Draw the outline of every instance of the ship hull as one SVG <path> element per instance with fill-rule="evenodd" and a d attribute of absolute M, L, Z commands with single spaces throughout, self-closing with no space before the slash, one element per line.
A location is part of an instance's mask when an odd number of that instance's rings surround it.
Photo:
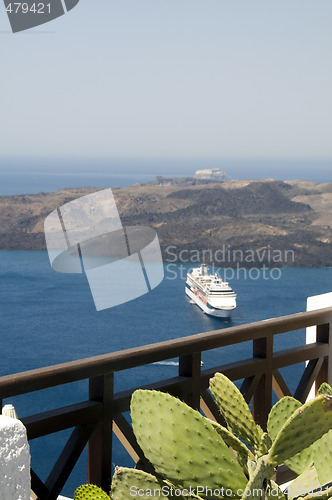
<path fill-rule="evenodd" d="M 197 304 L 204 313 L 209 315 L 212 316 L 222 318 L 229 318 L 233 309 L 214 308 L 207 303 L 209 302 L 204 302 L 200 297 L 193 292 L 190 288 L 186 287 L 185 290 L 186 294 Z"/>

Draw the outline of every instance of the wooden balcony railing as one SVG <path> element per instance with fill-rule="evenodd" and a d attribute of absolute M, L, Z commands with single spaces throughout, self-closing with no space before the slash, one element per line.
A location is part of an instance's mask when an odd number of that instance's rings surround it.
<path fill-rule="evenodd" d="M 73 428 L 71 435 L 44 484 L 32 470 L 32 489 L 39 500 L 55 500 L 61 491 L 84 448 L 88 442 L 88 481 L 100 485 L 105 491 L 109 491 L 111 475 L 113 431 L 134 460 L 147 469 L 149 465 L 137 444 L 134 434 L 123 413 L 129 410 L 131 394 L 137 387 L 118 393 L 114 393 L 114 373 L 155 362 L 179 358 L 178 376 L 143 386 L 166 391 L 179 397 L 195 408 L 201 408 L 205 415 L 218 421 L 220 416 L 208 389 L 209 378 L 218 370 L 234 381 L 243 379 L 241 390 L 247 402 L 251 401 L 255 420 L 265 428 L 267 416 L 272 404 L 272 391 L 279 397 L 292 394 L 280 372 L 281 368 L 303 362 L 307 362 L 293 397 L 305 402 L 313 383 L 318 387 L 324 380 L 332 384 L 332 307 L 311 312 L 306 312 L 176 339 L 20 373 L 0 378 L 0 400 L 80 380 L 87 379 L 89 384 L 89 399 L 85 401 L 27 417 L 23 419 L 30 440 L 67 429 Z M 253 350 L 251 358 L 207 369 L 201 368 L 201 353 L 216 348 L 252 340 Z M 304 344 L 294 348 L 275 352 L 273 345 L 275 335 L 304 328 L 316 325 L 316 341 L 311 344 Z"/>

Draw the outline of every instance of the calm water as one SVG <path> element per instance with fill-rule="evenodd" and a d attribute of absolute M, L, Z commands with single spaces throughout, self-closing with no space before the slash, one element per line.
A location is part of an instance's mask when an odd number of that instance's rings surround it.
<path fill-rule="evenodd" d="M 1 361 L 0 374 L 3 375 L 168 339 L 297 312 L 305 310 L 307 296 L 332 291 L 332 269 L 309 269 L 283 268 L 280 279 L 249 279 L 243 274 L 231 283 L 238 296 L 238 306 L 229 323 L 206 316 L 195 306 L 190 304 L 184 293 L 184 277 L 189 266 L 182 267 L 172 264 L 165 267 L 165 278 L 161 285 L 145 296 L 112 309 L 96 312 L 85 276 L 59 274 L 51 270 L 46 252 L 0 251 L 0 269 Z M 83 382 L 12 399 L 20 416 L 87 399 L 87 384 Z M 35 470 L 44 479 L 69 434 L 65 432 L 59 436 L 33 441 L 31 445 Z M 165 377 L 176 376 L 177 366 L 157 364 L 125 372 L 117 376 L 115 381 L 117 390 Z M 219 349 L 203 354 L 204 368 L 250 355 L 250 345 Z M 70 496 L 77 485 L 85 481 L 85 456 L 80 461 L 63 493 Z M 297 332 L 291 335 L 283 334 L 278 337 L 277 348 L 283 348 L 295 345 L 304 339 L 304 332 Z M 300 372 L 297 368 L 283 372 L 291 388 L 295 387 Z M 116 446 L 114 464 L 131 465 L 120 446 Z"/>
<path fill-rule="evenodd" d="M 25 158 L 17 159 L 0 157 L 0 195 L 31 194 L 42 192 L 52 192 L 63 188 L 86 187 L 114 188 L 130 186 L 136 183 L 144 183 L 154 180 L 157 175 L 168 177 L 175 177 L 192 176 L 197 169 L 219 168 L 227 173 L 230 179 L 257 179 L 272 178 L 281 180 L 294 179 L 300 179 L 318 182 L 331 182 L 332 159 L 201 159 L 157 159 L 110 159 L 106 160 L 84 159 L 75 159 Z"/>

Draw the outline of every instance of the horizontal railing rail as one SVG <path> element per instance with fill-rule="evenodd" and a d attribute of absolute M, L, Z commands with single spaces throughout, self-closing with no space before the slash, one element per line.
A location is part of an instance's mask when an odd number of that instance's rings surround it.
<path fill-rule="evenodd" d="M 123 413 L 129 410 L 131 396 L 136 387 L 114 394 L 114 373 L 160 361 L 179 358 L 178 377 L 149 383 L 143 387 L 162 390 L 178 396 L 193 407 L 201 410 L 209 417 L 221 422 L 220 415 L 208 390 L 209 380 L 217 370 L 224 373 L 232 380 L 242 380 L 241 390 L 247 402 L 251 401 L 255 420 L 264 427 L 272 404 L 272 392 L 279 398 L 292 394 L 279 369 L 306 361 L 300 381 L 293 395 L 304 403 L 313 384 L 320 385 L 324 380 L 332 384 L 332 307 L 314 311 L 301 313 L 189 336 L 79 360 L 0 377 L 0 400 L 44 389 L 87 379 L 89 383 L 89 399 L 64 407 L 54 409 L 22 419 L 30 440 L 73 427 L 72 434 L 44 484 L 32 470 L 32 487 L 38 500 L 55 500 L 60 493 L 80 455 L 88 442 L 88 480 L 100 485 L 105 491 L 109 491 L 112 468 L 112 437 L 114 433 L 138 465 L 148 470 L 152 467 L 146 460 Z M 201 353 L 210 350 L 252 340 L 252 357 L 207 369 L 201 368 Z M 305 328 L 316 325 L 316 341 L 311 344 L 304 344 L 291 349 L 274 351 L 273 341 L 275 335 Z"/>

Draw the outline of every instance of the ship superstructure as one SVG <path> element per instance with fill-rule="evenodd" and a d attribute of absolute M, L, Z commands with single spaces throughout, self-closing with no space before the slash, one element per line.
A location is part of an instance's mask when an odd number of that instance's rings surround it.
<path fill-rule="evenodd" d="M 187 274 L 186 287 L 186 293 L 194 303 L 196 303 L 203 311 L 205 313 L 213 316 L 226 318 L 230 316 L 232 310 L 236 309 L 236 295 L 228 282 L 223 281 L 217 274 L 210 274 L 206 264 L 203 264 L 199 267 L 194 269 Z"/>

